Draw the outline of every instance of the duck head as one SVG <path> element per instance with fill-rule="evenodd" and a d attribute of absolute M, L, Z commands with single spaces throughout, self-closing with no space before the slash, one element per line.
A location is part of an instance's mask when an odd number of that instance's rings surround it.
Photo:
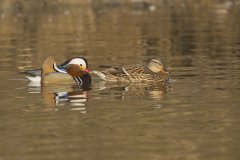
<path fill-rule="evenodd" d="M 65 68 L 66 72 L 73 77 L 73 78 L 78 84 L 82 85 L 84 83 L 91 83 L 91 77 L 89 73 L 92 71 L 89 69 L 88 68 L 88 64 L 86 59 L 81 57 L 74 57 L 66 61 L 62 64 L 60 66 L 64 68 Z"/>
<path fill-rule="evenodd" d="M 162 62 L 158 59 L 155 58 L 153 59 L 149 62 L 148 68 L 153 72 L 156 73 L 163 73 L 168 75 L 169 73 L 164 66 Z"/>

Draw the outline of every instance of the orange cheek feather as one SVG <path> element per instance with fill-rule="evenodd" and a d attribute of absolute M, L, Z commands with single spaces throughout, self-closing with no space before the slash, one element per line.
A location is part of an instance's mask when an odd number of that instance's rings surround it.
<path fill-rule="evenodd" d="M 69 66 L 69 68 L 67 70 L 68 74 L 69 74 L 74 77 L 81 77 L 87 73 L 89 73 L 87 69 L 87 72 L 85 68 L 84 70 L 83 67 L 79 67 L 78 65 L 73 65 Z"/>

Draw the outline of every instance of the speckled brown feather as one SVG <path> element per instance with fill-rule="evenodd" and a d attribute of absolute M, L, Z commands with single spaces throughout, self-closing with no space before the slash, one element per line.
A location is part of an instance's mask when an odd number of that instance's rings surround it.
<path fill-rule="evenodd" d="M 156 73 L 152 71 L 146 66 L 139 64 L 135 64 L 131 65 L 119 66 L 114 66 L 110 68 L 104 70 L 99 73 L 105 75 L 104 80 L 108 81 L 117 82 L 117 81 L 124 82 L 152 82 L 157 81 L 155 82 L 164 81 L 168 78 L 169 75 L 168 72 L 161 72 L 161 71 Z M 94 73 L 98 75 L 99 71 L 96 71 L 92 73 Z"/>
<path fill-rule="evenodd" d="M 153 66 L 154 67 L 154 71 L 150 70 L 149 66 L 147 66 L 140 64 L 136 64 L 121 66 L 117 66 L 109 67 L 109 68 L 102 71 L 93 71 L 93 73 L 94 73 L 106 81 L 110 81 L 114 82 L 118 81 L 123 82 L 158 82 L 167 80 L 169 76 L 169 74 L 165 69 L 162 63 L 159 59 L 152 59 L 149 64 L 151 64 L 151 70 Z"/>

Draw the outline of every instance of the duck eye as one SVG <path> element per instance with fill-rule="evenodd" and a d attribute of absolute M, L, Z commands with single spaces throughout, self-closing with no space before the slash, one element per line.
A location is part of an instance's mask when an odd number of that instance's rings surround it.
<path fill-rule="evenodd" d="M 79 65 L 82 66 L 82 64 Z"/>

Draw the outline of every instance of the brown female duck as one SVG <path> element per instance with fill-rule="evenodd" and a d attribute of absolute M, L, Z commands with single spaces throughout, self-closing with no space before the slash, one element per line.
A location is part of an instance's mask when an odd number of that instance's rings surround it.
<path fill-rule="evenodd" d="M 168 80 L 169 76 L 169 73 L 165 68 L 162 62 L 158 59 L 155 58 L 150 61 L 148 65 L 136 64 L 120 66 L 108 66 L 108 68 L 102 71 L 100 71 L 94 70 L 93 73 L 100 77 L 102 79 L 106 81 L 117 82 L 162 82 Z"/>

